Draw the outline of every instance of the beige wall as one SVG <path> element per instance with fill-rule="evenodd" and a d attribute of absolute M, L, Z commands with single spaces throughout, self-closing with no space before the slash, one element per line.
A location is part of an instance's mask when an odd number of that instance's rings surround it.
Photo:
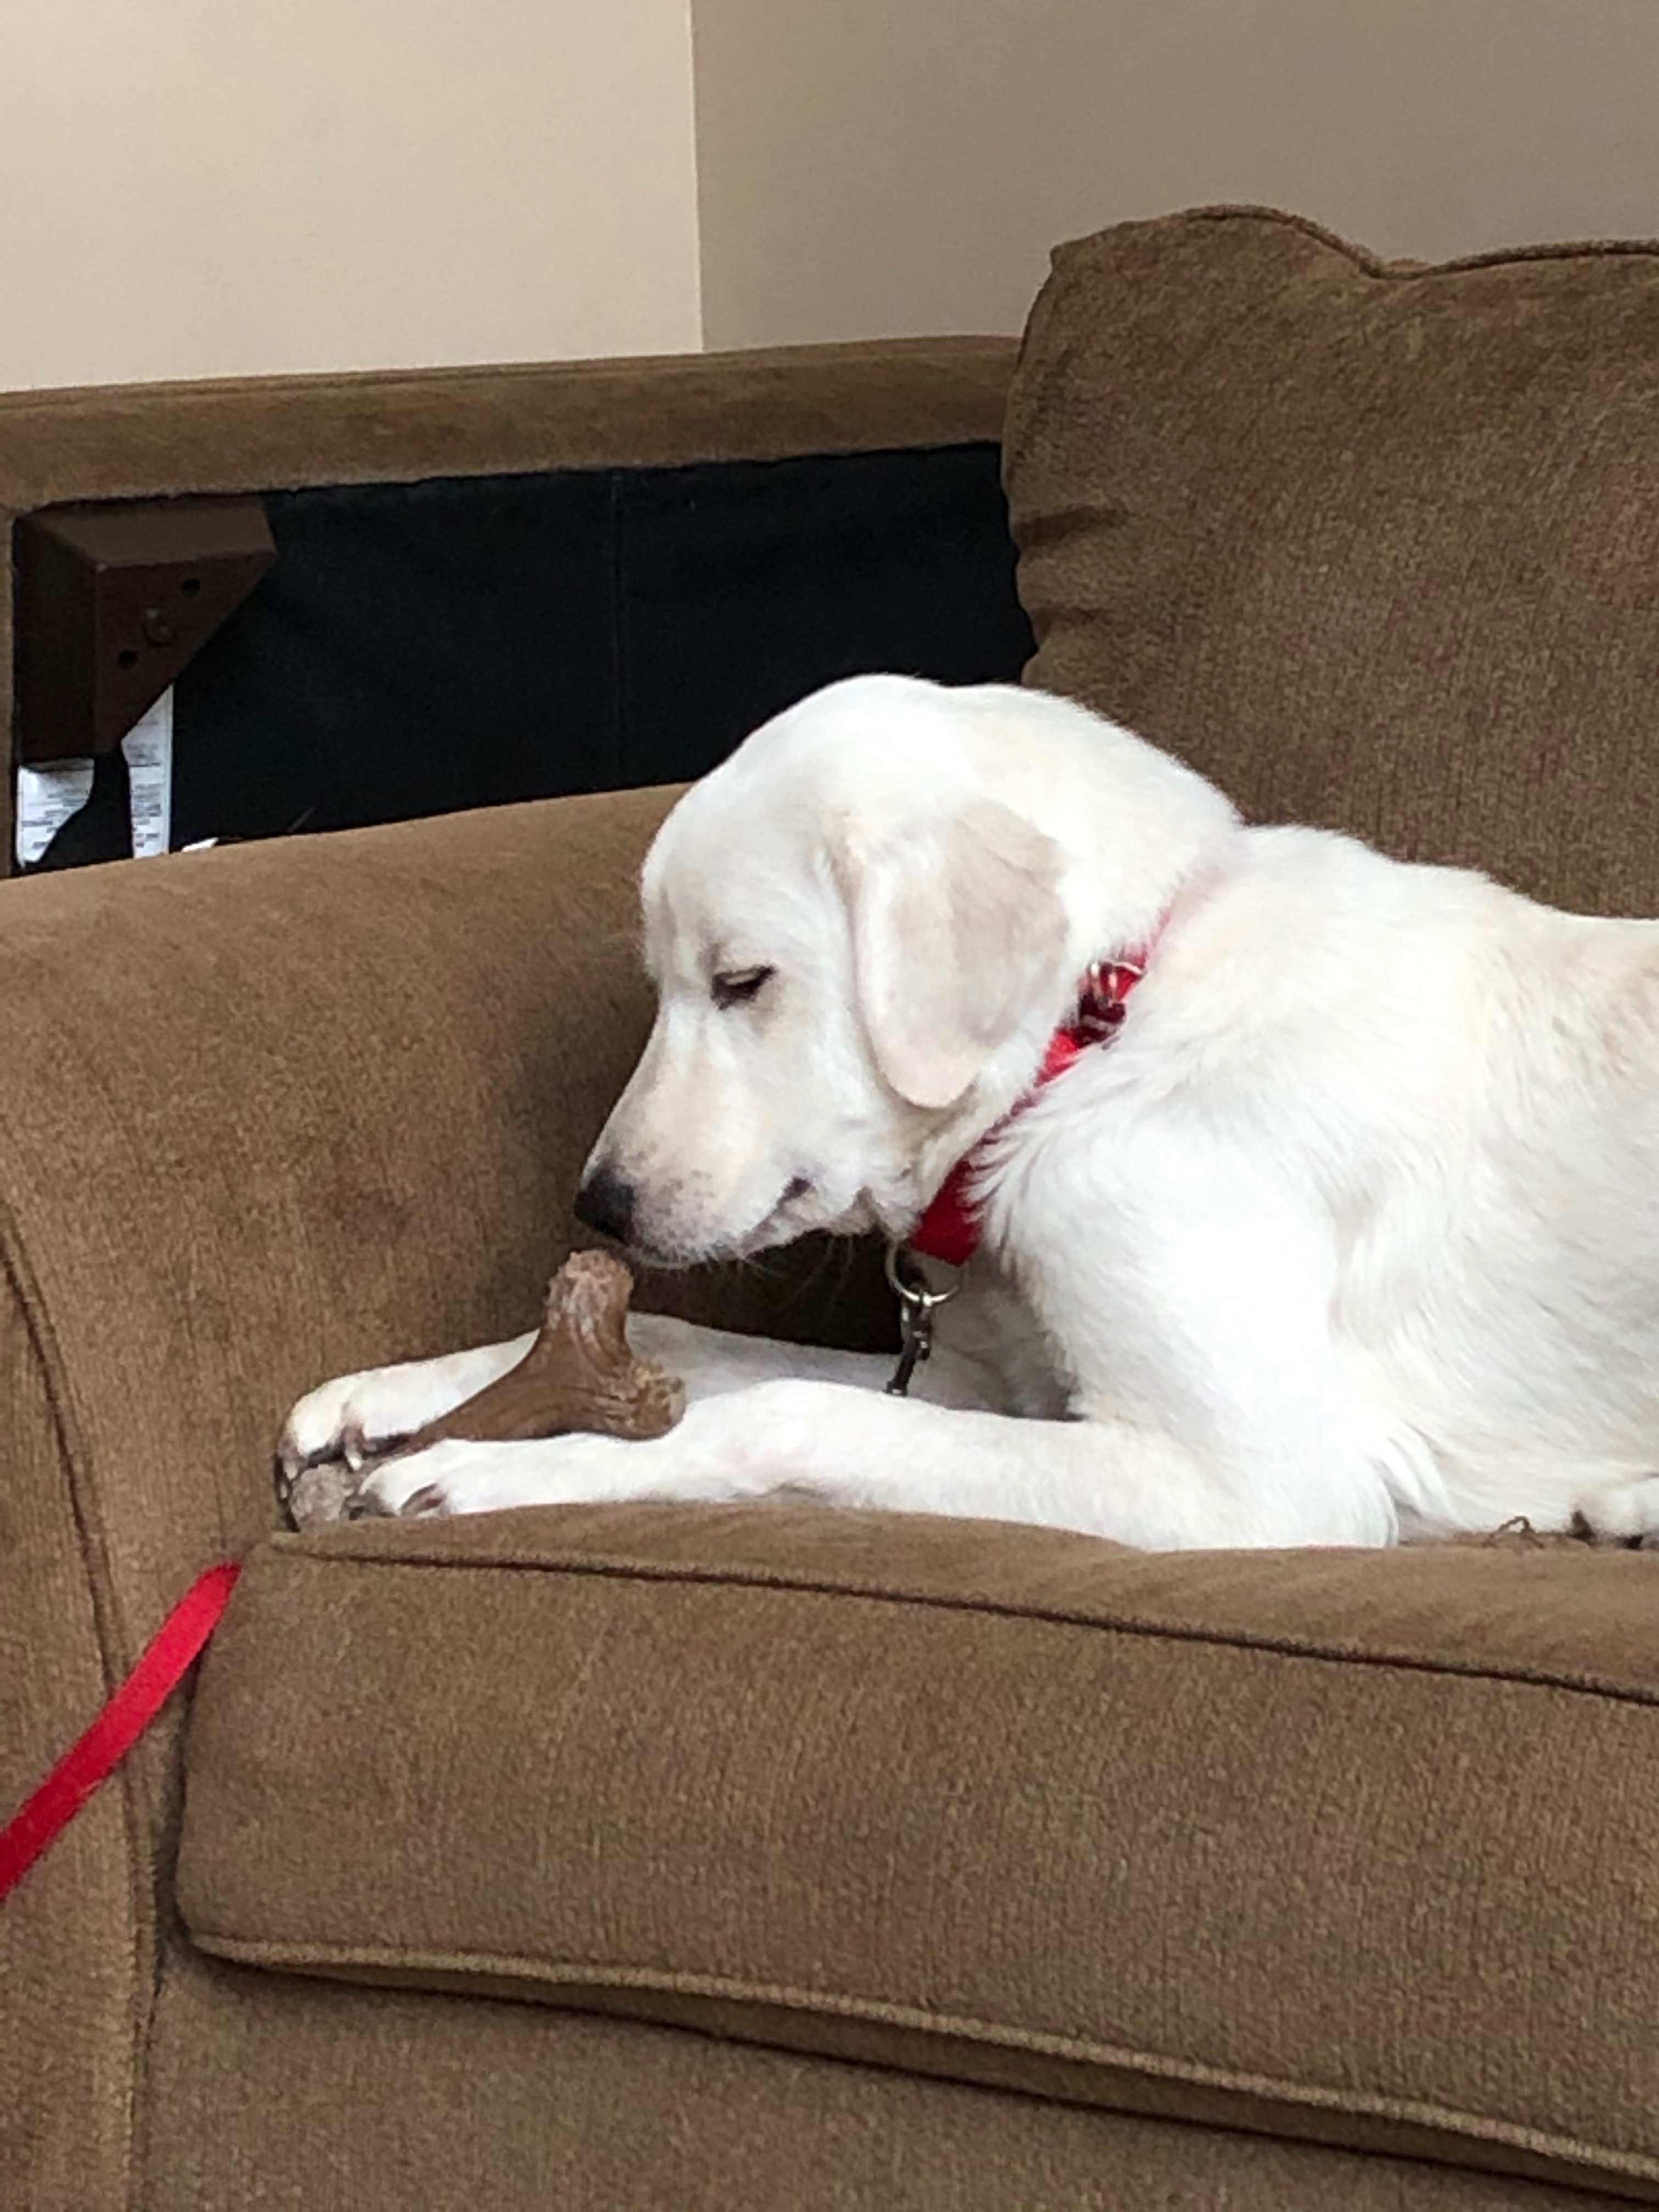
<path fill-rule="evenodd" d="M 1659 234 L 1659 12 L 1655 0 L 694 0 L 705 331 L 711 346 L 945 330 L 1015 330 L 1043 275 L 1049 244 L 1115 220 L 1215 200 L 1265 201 L 1294 208 L 1386 252 L 1437 258 L 1504 243 L 1597 233 Z"/>
<path fill-rule="evenodd" d="M 0 386 L 590 355 L 1019 325 L 1054 241 L 1113 220 L 1214 199 L 1262 199 L 1299 209 L 1386 251 L 1434 256 L 1548 235 L 1659 232 L 1659 0 L 0 0 Z"/>
<path fill-rule="evenodd" d="M 700 343 L 689 0 L 0 0 L 0 386 L 691 349 Z"/>

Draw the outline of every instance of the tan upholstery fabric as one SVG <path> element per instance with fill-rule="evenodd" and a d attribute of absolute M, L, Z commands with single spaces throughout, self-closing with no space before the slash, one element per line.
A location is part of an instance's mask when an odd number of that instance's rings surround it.
<path fill-rule="evenodd" d="M 1114 229 L 1063 248 L 1033 315 L 1011 405 L 1005 459 L 1024 598 L 1040 639 L 1030 680 L 1083 698 L 1182 753 L 1257 817 L 1344 827 L 1401 856 L 1480 865 L 1534 895 L 1583 910 L 1659 912 L 1654 755 L 1659 661 L 1652 550 L 1659 535 L 1659 248 L 1596 246 L 1504 254 L 1434 268 L 1383 264 L 1304 222 L 1260 210 L 1215 210 Z"/>
<path fill-rule="evenodd" d="M 17 511 L 66 501 L 550 469 L 653 465 L 932 445 L 998 437 L 1016 346 L 1009 338 L 944 337 L 630 360 L 227 380 L 0 394 L 0 506 Z"/>
<path fill-rule="evenodd" d="M 238 1961 L 514 1993 L 719 2027 L 757 2039 L 1122 2108 L 1659 2191 L 1659 1867 L 1650 1844 L 1659 1782 L 1659 1559 L 1575 1547 L 1150 1558 L 1056 1532 L 798 1508 L 568 1510 L 347 1529 L 257 1552 L 205 1668 L 191 1729 L 178 1898 L 196 1942 Z"/>
<path fill-rule="evenodd" d="M 273 1528 L 270 1447 L 285 1403 L 329 1372 L 506 1334 L 534 1322 L 544 1279 L 563 1253 L 577 1167 L 642 1041 L 649 1003 L 635 953 L 636 863 L 672 793 L 577 800 L 40 878 L 0 890 L 0 1808 L 9 1811 L 94 1711 L 194 1574 Z M 0 2205 L 86 2212 L 120 2203 L 164 1908 L 156 1859 L 176 1789 L 176 1726 L 167 1716 L 0 1915 L 0 2050 L 28 2118 L 0 2126 Z M 836 1327 L 823 1285 L 808 1300 L 778 1274 L 677 1286 L 679 1297 L 785 1335 Z M 866 1340 L 889 1327 L 888 1300 L 858 1269 L 844 1281 L 842 1327 Z"/>
<path fill-rule="evenodd" d="M 524 2005 L 331 1985 L 185 1960 L 163 1990 L 150 2116 L 153 2148 L 138 2207 L 149 2212 L 1594 2212 L 1603 2195 L 1092 2110 Z"/>
<path fill-rule="evenodd" d="M 137 2021 L 153 1965 L 148 1839 L 120 1790 L 106 1790 L 88 1804 L 51 1856 L 0 1905 L 0 2206 L 115 2208 L 125 2202 L 128 2136 L 134 2104 Z M 106 1559 L 82 1524 L 66 1471 L 50 1384 L 19 1293 L 15 1254 L 8 1254 L 0 1297 L 0 1820 L 4 1819 L 97 1710 L 105 1692 L 110 1584 Z"/>
<path fill-rule="evenodd" d="M 205 1563 L 255 1549 L 197 1713 L 181 1898 L 203 1939 L 311 1977 L 208 1960 L 183 1938 L 174 1889 L 183 1712 L 177 1705 L 0 1914 L 0 2204 L 40 2212 L 520 2207 L 1150 2212 L 1529 2212 L 1659 2195 L 1655 1561 L 1558 1548 L 1277 1559 L 1141 1559 L 1044 1533 L 769 1511 L 554 1513 L 273 1545 L 265 1453 L 283 1404 L 320 1374 L 523 1327 L 564 1243 L 574 1172 L 643 1034 L 631 878 L 668 793 L 582 801 L 43 879 L 0 890 L 0 1803 L 20 1799 Z M 1401 850 L 1492 860 L 1521 883 L 1589 904 L 1647 905 L 1656 873 L 1642 794 L 1654 647 L 1641 617 L 1655 495 L 1653 258 L 1601 250 L 1410 274 L 1281 218 L 1231 213 L 1130 228 L 1066 254 L 1028 340 L 1008 463 L 1042 644 L 1036 671 L 1185 747 L 1257 811 L 1344 822 Z M 983 436 L 1000 409 L 1006 349 L 927 344 L 853 354 L 0 401 L 0 510 L 75 498 Z M 838 1304 L 761 1279 L 682 1291 L 723 1319 L 868 1341 L 888 1321 L 866 1272 Z M 367 1986 L 369 1975 L 556 2001 Z"/>
<path fill-rule="evenodd" d="M 998 437 L 1016 347 L 1005 338 L 940 337 L 625 361 L 320 376 L 0 394 L 0 534 L 9 544 L 12 519 L 35 507 L 72 501 L 560 469 L 638 466 L 948 444 Z M 0 592 L 0 732 L 10 726 L 12 594 L 9 581 Z M 10 779 L 0 779 L 0 854 L 10 853 Z"/>

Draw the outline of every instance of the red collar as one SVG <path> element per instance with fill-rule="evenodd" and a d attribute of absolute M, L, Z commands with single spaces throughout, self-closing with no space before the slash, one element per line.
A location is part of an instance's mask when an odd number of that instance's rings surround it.
<path fill-rule="evenodd" d="M 1110 960 L 1091 963 L 1079 985 L 1076 1011 L 1052 1036 L 1032 1088 L 951 1170 L 905 1242 L 909 1251 L 951 1266 L 963 1267 L 973 1257 L 980 1241 L 980 1215 L 969 1201 L 969 1190 L 988 1147 L 1046 1085 L 1069 1068 L 1085 1050 L 1110 1041 L 1123 1020 L 1130 994 L 1143 975 L 1152 948 L 1151 944 Z"/>

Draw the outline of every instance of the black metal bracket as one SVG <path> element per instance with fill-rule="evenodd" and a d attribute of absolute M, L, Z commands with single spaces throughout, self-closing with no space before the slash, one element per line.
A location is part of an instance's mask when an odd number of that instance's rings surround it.
<path fill-rule="evenodd" d="M 32 765 L 109 753 L 242 602 L 276 559 L 275 547 L 260 500 L 246 498 L 158 499 L 43 508 L 22 517 L 15 526 L 16 761 Z"/>

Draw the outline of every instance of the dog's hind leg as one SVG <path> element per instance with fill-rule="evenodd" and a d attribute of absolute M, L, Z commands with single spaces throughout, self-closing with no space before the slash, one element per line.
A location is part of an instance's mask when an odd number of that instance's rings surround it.
<path fill-rule="evenodd" d="M 1650 1474 L 1601 1485 L 1578 1498 L 1574 1523 L 1595 1541 L 1638 1548 L 1659 1547 L 1659 1474 Z"/>

